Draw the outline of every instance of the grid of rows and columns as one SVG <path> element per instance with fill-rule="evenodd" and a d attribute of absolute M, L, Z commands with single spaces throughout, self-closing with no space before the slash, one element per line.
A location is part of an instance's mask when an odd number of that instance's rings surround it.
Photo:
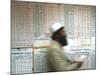
<path fill-rule="evenodd" d="M 86 60 L 90 61 L 85 64 L 86 67 L 82 69 L 94 69 L 95 67 L 95 33 L 96 19 L 95 21 L 96 15 L 96 8 L 95 6 L 83 5 L 73 5 L 69 4 L 51 3 L 44 3 L 32 2 L 16 1 L 12 1 L 11 4 L 11 73 L 14 74 L 19 73 L 23 73 L 42 72 L 46 72 L 46 68 L 43 62 L 45 62 L 42 60 L 45 60 L 45 51 L 47 50 L 46 48 L 42 48 L 40 47 L 35 49 L 33 48 L 35 38 L 38 38 L 38 45 L 39 43 L 39 42 L 44 41 L 44 42 L 50 39 L 49 35 L 46 34 L 48 33 L 51 25 L 56 22 L 59 22 L 65 26 L 65 29 L 67 33 L 68 38 L 72 40 L 75 40 L 80 41 L 80 44 L 78 45 L 71 45 L 72 50 L 74 50 L 74 54 L 73 54 L 69 52 L 70 55 L 75 55 L 77 56 L 85 53 L 85 54 L 90 57 Z M 42 40 L 41 37 L 43 37 L 43 35 L 45 40 Z M 46 38 L 44 34 L 48 35 L 46 36 Z M 33 64 L 34 61 L 34 66 Z M 77 42 L 75 43 L 77 44 Z M 92 68 L 91 66 L 92 64 Z"/>

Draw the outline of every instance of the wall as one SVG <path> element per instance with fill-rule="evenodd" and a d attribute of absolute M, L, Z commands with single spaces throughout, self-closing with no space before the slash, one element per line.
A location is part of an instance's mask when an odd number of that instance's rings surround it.
<path fill-rule="evenodd" d="M 12 48 L 17 47 L 31 47 L 32 45 L 32 38 L 36 38 L 41 36 L 45 34 L 50 32 L 49 29 L 52 24 L 56 22 L 60 22 L 60 23 L 65 25 L 65 29 L 67 33 L 68 37 L 68 38 L 75 39 L 88 38 L 95 37 L 95 16 L 96 18 L 95 12 L 96 14 L 95 6 L 91 6 L 77 5 L 60 4 L 40 3 L 24 2 L 20 2 L 21 1 L 17 2 L 12 2 L 12 12 L 11 31 L 12 35 L 11 36 L 11 42 L 12 40 L 11 46 Z"/>

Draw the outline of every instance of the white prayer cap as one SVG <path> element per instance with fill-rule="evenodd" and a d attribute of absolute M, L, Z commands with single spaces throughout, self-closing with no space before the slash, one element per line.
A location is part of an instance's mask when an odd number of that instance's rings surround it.
<path fill-rule="evenodd" d="M 55 32 L 61 28 L 62 27 L 63 27 L 65 26 L 59 23 L 54 23 L 51 27 L 51 32 Z"/>

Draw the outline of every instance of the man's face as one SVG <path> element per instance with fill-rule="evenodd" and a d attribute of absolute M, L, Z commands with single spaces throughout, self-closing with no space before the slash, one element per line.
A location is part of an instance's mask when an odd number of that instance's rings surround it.
<path fill-rule="evenodd" d="M 58 41 L 62 46 L 66 46 L 68 43 L 66 37 L 67 37 L 65 32 L 64 28 L 62 28 L 59 33 L 59 37 Z"/>

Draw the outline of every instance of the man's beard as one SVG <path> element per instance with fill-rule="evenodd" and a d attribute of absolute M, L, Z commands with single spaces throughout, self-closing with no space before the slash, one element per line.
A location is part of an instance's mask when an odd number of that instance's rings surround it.
<path fill-rule="evenodd" d="M 64 37 L 60 37 L 58 41 L 62 46 L 64 46 L 68 45 L 68 41 L 67 41 L 66 37 L 62 36 Z"/>

